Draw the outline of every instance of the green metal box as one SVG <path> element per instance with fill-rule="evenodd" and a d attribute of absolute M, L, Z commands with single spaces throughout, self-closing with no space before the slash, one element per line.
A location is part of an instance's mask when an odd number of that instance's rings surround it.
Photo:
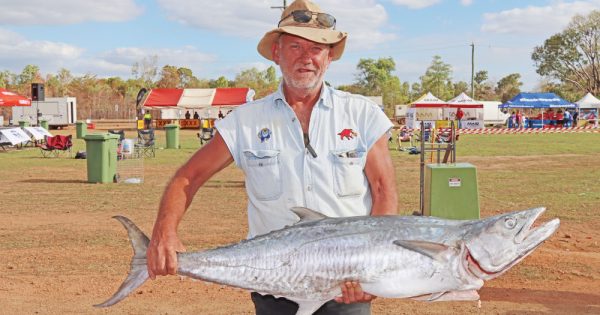
<path fill-rule="evenodd" d="M 424 215 L 452 219 L 480 219 L 480 213 L 476 170 L 475 166 L 469 163 L 457 163 L 455 164 L 428 164 L 425 169 L 424 192 Z"/>

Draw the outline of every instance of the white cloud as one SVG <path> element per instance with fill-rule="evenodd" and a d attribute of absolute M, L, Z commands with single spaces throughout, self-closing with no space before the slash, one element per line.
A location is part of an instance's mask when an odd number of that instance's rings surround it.
<path fill-rule="evenodd" d="M 9 25 L 60 25 L 71 24 L 89 21 L 109 22 L 124 21 L 129 20 L 141 14 L 143 9 L 135 4 L 135 0 L 96 0 L 92 1 L 74 0 L 55 0 L 51 1 L 45 0 L 3 0 L 0 11 L 0 24 Z"/>
<path fill-rule="evenodd" d="M 484 14 L 484 23 L 481 29 L 483 32 L 505 34 L 511 33 L 520 34 L 525 34 L 548 35 L 558 32 L 568 25 L 574 15 L 579 14 L 587 14 L 592 10 L 600 8 L 600 1 L 595 1 L 556 2 L 548 6 L 530 6 L 523 8 L 517 8 L 496 13 L 488 13 Z"/>
<path fill-rule="evenodd" d="M 350 51 L 363 51 L 378 48 L 378 45 L 395 40 L 397 35 L 390 33 L 386 33 L 380 30 L 385 27 L 388 20 L 388 15 L 384 7 L 373 0 L 357 0 L 353 1 L 331 0 L 321 0 L 319 3 L 324 12 L 331 12 L 337 19 L 337 29 L 349 33 L 347 48 Z"/>
<path fill-rule="evenodd" d="M 392 0 L 393 3 L 398 5 L 405 6 L 411 9 L 420 9 L 435 5 L 436 4 L 442 1 L 440 0 Z"/>
<path fill-rule="evenodd" d="M 267 0 L 253 1 L 225 0 L 211 1 L 205 0 L 201 1 L 195 0 L 157 0 L 158 3 L 167 14 L 169 18 L 183 24 L 202 29 L 220 32 L 224 34 L 233 35 L 244 37 L 258 37 L 273 28 L 278 21 L 281 11 L 269 8 L 274 4 Z"/>
<path fill-rule="evenodd" d="M 57 64 L 58 62 L 75 60 L 80 57 L 83 52 L 82 48 L 59 42 L 43 41 L 32 41 L 27 39 L 16 33 L 6 30 L 0 29 L 0 59 L 5 65 L 24 64 L 44 64 L 48 63 Z M 21 69 L 10 69 L 14 71 Z"/>
<path fill-rule="evenodd" d="M 218 1 L 180 0 L 158 0 L 158 2 L 167 13 L 168 17 L 183 24 L 202 29 L 240 37 L 259 39 L 265 33 L 275 28 L 281 16 L 281 10 L 270 9 L 278 2 L 265 0 L 255 1 L 223 0 Z M 335 16 L 338 22 L 338 29 L 349 32 L 349 47 L 371 48 L 375 45 L 396 38 L 392 34 L 384 33 L 379 30 L 387 21 L 388 17 L 384 7 L 373 0 L 344 1 L 340 0 L 324 0 L 317 2 L 324 12 L 328 12 Z"/>
<path fill-rule="evenodd" d="M 461 5 L 466 6 L 470 6 L 473 2 L 473 0 L 460 0 Z"/>

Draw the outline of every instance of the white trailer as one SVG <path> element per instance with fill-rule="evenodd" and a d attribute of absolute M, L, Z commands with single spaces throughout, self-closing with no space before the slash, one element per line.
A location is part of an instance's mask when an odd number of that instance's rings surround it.
<path fill-rule="evenodd" d="M 483 119 L 485 125 L 504 125 L 511 114 L 502 112 L 498 106 L 502 103 L 497 101 L 480 101 L 483 105 Z"/>
<path fill-rule="evenodd" d="M 18 124 L 19 121 L 28 121 L 30 125 L 36 125 L 38 121 L 47 120 L 49 127 L 57 128 L 75 124 L 77 117 L 77 105 L 75 97 L 61 97 L 59 98 L 45 98 L 45 101 L 32 101 L 32 106 L 25 106 L 13 107 L 12 124 Z"/>

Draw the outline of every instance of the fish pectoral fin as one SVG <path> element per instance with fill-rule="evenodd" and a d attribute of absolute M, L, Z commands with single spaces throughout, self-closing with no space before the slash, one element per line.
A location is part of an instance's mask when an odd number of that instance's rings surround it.
<path fill-rule="evenodd" d="M 311 315 L 315 312 L 323 305 L 327 302 L 327 300 L 325 301 L 293 301 L 296 302 L 299 306 L 299 308 L 296 314 L 297 315 Z"/>
<path fill-rule="evenodd" d="M 300 219 L 299 223 L 315 221 L 323 219 L 330 218 L 329 217 L 311 209 L 303 207 L 293 207 L 292 206 L 291 211 L 295 213 Z"/>
<path fill-rule="evenodd" d="M 424 241 L 404 240 L 395 240 L 393 243 L 406 249 L 419 253 L 437 261 L 446 262 L 448 261 L 448 256 L 444 255 L 450 248 L 449 246 L 439 243 L 428 242 Z"/>

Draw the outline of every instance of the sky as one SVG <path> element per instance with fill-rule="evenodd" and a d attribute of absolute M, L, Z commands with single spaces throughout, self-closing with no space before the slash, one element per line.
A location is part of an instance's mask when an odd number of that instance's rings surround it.
<path fill-rule="evenodd" d="M 65 67 L 75 75 L 94 74 L 100 77 L 131 77 L 132 64 L 157 55 L 157 67 L 168 65 L 190 68 L 197 78 L 212 79 L 224 76 L 231 80 L 242 70 L 254 67 L 263 70 L 274 64 L 259 55 L 255 48 L 263 34 L 276 27 L 282 10 L 272 7 L 284 5 L 282 0 L 29 0 L 0 0 L 0 69 L 20 73 L 27 64 L 38 65 L 43 76 Z M 521 73 L 524 91 L 534 91 L 540 82 L 531 55 L 534 47 L 539 46 L 550 36 L 563 30 L 575 15 L 583 15 L 600 7 L 600 0 L 569 1 L 565 0 L 315 0 L 324 11 L 336 17 L 338 30 L 349 32 L 345 55 L 330 66 L 325 79 L 335 86 L 354 83 L 360 58 L 393 58 L 396 63 L 395 73 L 401 81 L 418 82 L 436 54 L 453 67 L 453 80 L 471 81 L 471 43 L 475 48 L 475 71 L 488 70 L 490 80 L 496 81 L 512 73 Z"/>

